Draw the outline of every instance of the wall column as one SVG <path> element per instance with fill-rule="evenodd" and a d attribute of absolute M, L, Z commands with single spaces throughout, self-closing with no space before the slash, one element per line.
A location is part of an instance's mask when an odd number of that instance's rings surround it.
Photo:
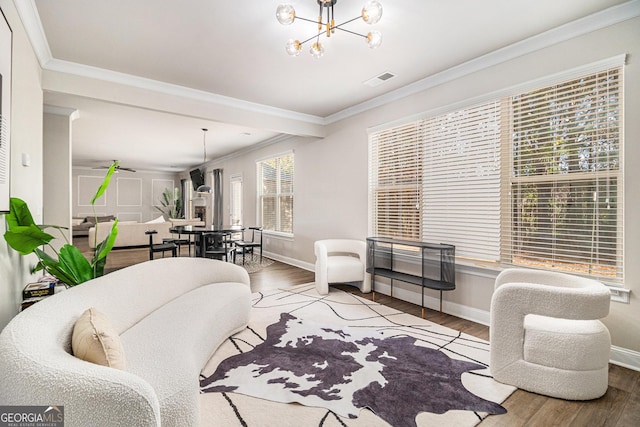
<path fill-rule="evenodd" d="M 77 110 L 45 105 L 43 119 L 43 224 L 48 224 L 69 227 L 62 231 L 71 242 L 72 192 L 72 123 L 79 115 Z M 55 238 L 51 243 L 58 250 L 65 242 L 58 230 L 48 230 Z"/>

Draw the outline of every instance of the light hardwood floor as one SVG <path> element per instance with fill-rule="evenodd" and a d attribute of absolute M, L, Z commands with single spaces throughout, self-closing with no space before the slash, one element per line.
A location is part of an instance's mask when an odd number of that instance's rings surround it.
<path fill-rule="evenodd" d="M 518 390 L 503 403 L 508 412 L 502 415 L 488 416 L 479 426 L 517 426 L 538 427 L 561 426 L 589 427 L 593 426 L 632 427 L 640 426 L 640 372 L 631 370 L 610 364 L 608 392 L 601 398 L 593 401 L 579 402 L 560 400 Z M 258 291 L 264 289 L 308 283 L 314 280 L 314 273 L 275 261 L 272 265 L 250 275 L 252 291 Z M 489 327 L 432 310 L 425 309 L 425 318 L 431 321 L 485 340 L 489 340 Z M 109 254 L 106 269 L 109 271 L 147 260 L 149 255 L 147 248 L 116 249 Z M 375 301 L 413 315 L 421 316 L 420 306 L 377 293 Z M 74 243 L 87 255 L 90 254 L 86 238 L 74 239 Z M 368 299 L 372 299 L 372 294 L 361 294 L 356 288 L 349 286 L 336 286 L 342 289 Z M 187 256 L 186 247 L 182 252 L 182 256 Z"/>

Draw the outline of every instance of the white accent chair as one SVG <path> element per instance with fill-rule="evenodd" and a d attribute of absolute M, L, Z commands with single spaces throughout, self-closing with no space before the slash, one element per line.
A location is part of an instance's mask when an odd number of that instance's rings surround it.
<path fill-rule="evenodd" d="M 491 304 L 490 339 L 490 370 L 495 380 L 535 393 L 570 400 L 586 400 L 598 398 L 606 393 L 608 385 L 608 367 L 611 343 L 608 329 L 598 320 L 609 315 L 610 293 L 607 287 L 598 281 L 562 273 L 521 269 L 507 269 L 497 276 Z"/>
<path fill-rule="evenodd" d="M 366 274 L 366 245 L 365 241 L 341 239 L 328 239 L 315 242 L 314 246 L 316 258 L 315 269 L 315 277 L 316 289 L 321 296 L 329 293 L 329 283 L 340 283 L 351 284 L 354 282 L 360 282 L 359 290 L 365 294 L 371 291 L 370 275 Z"/>

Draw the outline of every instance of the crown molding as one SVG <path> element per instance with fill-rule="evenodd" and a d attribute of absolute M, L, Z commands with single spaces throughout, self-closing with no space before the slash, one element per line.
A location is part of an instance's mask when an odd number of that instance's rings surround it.
<path fill-rule="evenodd" d="M 605 28 L 636 17 L 640 16 L 640 0 L 631 0 L 631 1 L 618 5 L 536 35 L 448 69 L 398 89 L 325 117 L 326 124 L 330 124 L 418 93 L 442 84 L 525 55 L 576 37 Z"/>
<path fill-rule="evenodd" d="M 52 58 L 52 54 L 35 4 L 35 0 L 14 0 L 13 2 L 27 34 L 42 69 Z"/>

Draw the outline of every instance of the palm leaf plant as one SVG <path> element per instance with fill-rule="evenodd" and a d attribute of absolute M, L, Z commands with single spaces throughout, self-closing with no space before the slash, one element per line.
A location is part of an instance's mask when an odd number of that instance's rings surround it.
<path fill-rule="evenodd" d="M 44 270 L 64 283 L 70 286 L 74 286 L 89 280 L 103 275 L 108 253 L 112 250 L 118 233 L 117 224 L 117 218 L 112 224 L 110 233 L 104 241 L 96 245 L 91 262 L 86 258 L 78 248 L 70 244 L 62 230 L 68 228 L 51 225 L 36 225 L 26 202 L 18 198 L 10 198 L 10 211 L 6 216 L 7 228 L 4 237 L 9 246 L 24 256 L 33 253 L 40 259 L 33 271 Z M 98 227 L 97 216 L 95 209 L 95 202 L 104 195 L 119 162 L 114 162 L 109 168 L 103 181 L 91 201 L 93 214 L 96 219 L 96 228 Z M 44 230 L 51 228 L 58 230 L 66 242 L 58 251 L 50 243 L 55 237 Z M 48 246 L 55 255 L 54 257 L 40 248 Z"/>
<path fill-rule="evenodd" d="M 174 188 L 173 192 L 170 188 L 165 188 L 162 194 L 162 198 L 160 202 L 163 207 L 155 206 L 155 208 L 164 214 L 169 218 L 183 218 L 183 203 L 181 198 L 180 193 L 178 188 Z"/>

